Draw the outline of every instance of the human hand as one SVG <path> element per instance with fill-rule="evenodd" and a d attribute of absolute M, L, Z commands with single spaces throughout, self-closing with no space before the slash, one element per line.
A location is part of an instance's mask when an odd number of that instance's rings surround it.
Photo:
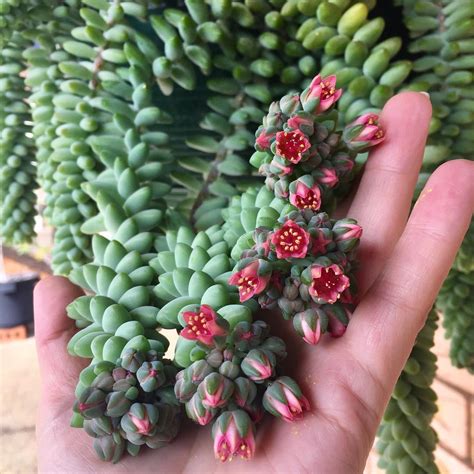
<path fill-rule="evenodd" d="M 74 322 L 66 317 L 65 306 L 82 293 L 64 278 L 54 277 L 39 282 L 35 291 L 35 314 L 36 338 L 42 378 L 42 393 L 37 422 L 38 460 L 40 472 L 196 472 L 316 472 L 331 474 L 362 472 L 380 420 L 393 388 L 458 249 L 471 218 L 474 206 L 474 163 L 458 160 L 444 164 L 432 175 L 407 221 L 414 189 L 421 164 L 431 111 L 428 98 L 418 93 L 409 92 L 397 95 L 387 103 L 380 118 L 388 138 L 371 153 L 359 186 L 348 207 L 347 215 L 357 219 L 365 230 L 359 250 L 360 270 L 358 275 L 360 302 L 344 337 L 333 341 L 325 338 L 315 347 L 304 345 L 282 319 L 267 313 L 264 317 L 271 324 L 273 333 L 284 338 L 290 349 L 284 372 L 297 380 L 311 404 L 311 410 L 302 421 L 290 425 L 270 417 L 258 428 L 256 456 L 250 463 L 239 462 L 223 465 L 214 459 L 208 429 L 186 421 L 177 438 L 170 446 L 157 451 L 147 450 L 137 458 L 125 457 L 115 466 L 98 461 L 93 451 L 91 440 L 86 433 L 69 426 L 76 382 L 84 362 L 67 355 L 66 345 L 74 330 Z"/>

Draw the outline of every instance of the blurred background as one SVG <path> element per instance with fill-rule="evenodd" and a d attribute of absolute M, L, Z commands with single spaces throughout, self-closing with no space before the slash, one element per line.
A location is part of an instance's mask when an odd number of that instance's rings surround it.
<path fill-rule="evenodd" d="M 12 319 L 12 314 L 6 314 L 0 309 L 0 473 L 28 473 L 36 471 L 35 419 L 39 393 L 40 379 L 36 354 L 32 321 L 32 289 L 34 285 L 34 278 L 43 278 L 50 274 L 49 259 L 53 241 L 52 231 L 39 217 L 36 222 L 37 237 L 33 244 L 15 249 L 3 247 L 3 261 L 4 271 L 9 279 L 13 277 L 15 282 L 21 282 L 24 287 L 20 296 L 22 321 L 15 325 Z M 438 434 L 440 441 L 436 454 L 437 463 L 441 473 L 458 474 L 469 474 L 474 472 L 474 377 L 465 370 L 456 369 L 451 364 L 449 357 L 449 343 L 444 336 L 444 331 L 442 327 L 437 330 L 434 351 L 438 358 L 438 372 L 433 388 L 438 396 L 438 409 L 433 425 Z M 384 472 L 377 468 L 377 454 L 373 451 L 366 466 L 365 474 L 376 474 Z"/>

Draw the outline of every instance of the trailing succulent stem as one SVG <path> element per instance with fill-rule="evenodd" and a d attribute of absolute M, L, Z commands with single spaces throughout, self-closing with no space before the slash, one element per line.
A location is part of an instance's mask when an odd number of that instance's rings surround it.
<path fill-rule="evenodd" d="M 398 381 L 386 410 L 378 433 L 377 450 L 380 455 L 379 466 L 390 473 L 404 474 L 417 473 L 435 473 L 439 472 L 434 460 L 434 452 L 437 441 L 437 434 L 430 425 L 437 408 L 436 403 L 436 394 L 431 387 L 436 371 L 436 357 L 430 350 L 434 343 L 434 334 L 436 330 L 438 317 L 436 311 L 432 310 L 429 314 L 425 325 L 418 335 L 414 347 Z"/>

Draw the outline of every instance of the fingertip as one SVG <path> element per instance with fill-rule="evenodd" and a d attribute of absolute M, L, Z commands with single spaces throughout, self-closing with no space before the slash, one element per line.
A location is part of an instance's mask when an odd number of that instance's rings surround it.
<path fill-rule="evenodd" d="M 381 120 L 383 121 L 387 120 L 388 116 L 404 117 L 409 118 L 415 116 L 429 122 L 432 112 L 432 106 L 429 94 L 421 92 L 406 91 L 397 94 L 388 100 L 383 109 L 381 116 Z"/>
<path fill-rule="evenodd" d="M 48 340 L 59 332 L 69 329 L 73 322 L 66 317 L 66 306 L 76 298 L 84 294 L 82 290 L 73 284 L 66 278 L 58 276 L 51 276 L 43 279 L 35 286 L 34 291 L 35 334 L 39 342 L 43 340 Z"/>

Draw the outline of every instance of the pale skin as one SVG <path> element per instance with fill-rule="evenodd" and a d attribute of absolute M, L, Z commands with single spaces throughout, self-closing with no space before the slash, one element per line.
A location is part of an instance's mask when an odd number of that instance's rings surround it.
<path fill-rule="evenodd" d="M 214 458 L 209 428 L 198 427 L 187 421 L 174 444 L 157 451 L 145 450 L 136 458 L 126 456 L 115 466 L 98 460 L 93 452 L 92 440 L 83 430 L 70 428 L 69 424 L 78 374 L 85 362 L 67 355 L 66 343 L 75 331 L 73 321 L 66 317 L 65 306 L 82 292 L 63 278 L 53 277 L 40 281 L 35 290 L 36 339 L 42 379 L 41 399 L 37 421 L 38 463 L 40 472 L 111 472 L 214 473 L 218 472 L 351 474 L 363 471 L 376 431 L 393 388 L 466 232 L 474 209 L 474 163 L 462 160 L 449 161 L 434 172 L 410 215 L 410 205 L 421 162 L 431 111 L 429 98 L 421 93 L 408 92 L 397 95 L 386 104 L 381 116 L 381 122 L 386 131 L 386 140 L 372 151 L 361 180 L 352 200 L 340 212 L 358 220 L 364 230 L 359 253 L 360 259 L 359 283 L 361 299 L 345 335 L 338 339 L 325 338 L 318 346 L 310 346 L 294 335 L 277 313 L 264 315 L 274 333 L 285 338 L 290 353 L 283 369 L 298 381 L 311 403 L 311 410 L 302 421 L 291 424 L 269 417 L 258 429 L 256 456 L 250 463 L 235 459 L 232 463 L 222 464 Z"/>

